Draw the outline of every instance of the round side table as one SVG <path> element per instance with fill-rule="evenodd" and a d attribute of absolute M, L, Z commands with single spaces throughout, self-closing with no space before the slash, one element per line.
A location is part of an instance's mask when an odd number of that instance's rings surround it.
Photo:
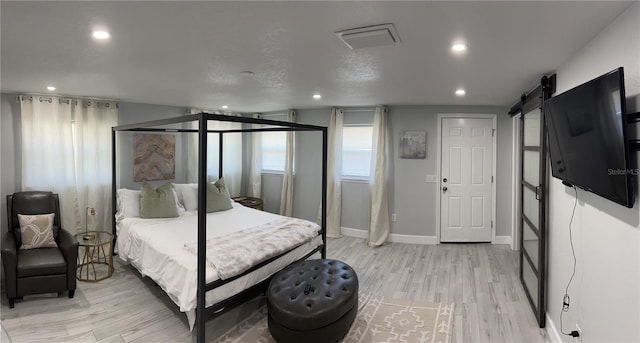
<path fill-rule="evenodd" d="M 113 237 L 111 233 L 103 231 L 88 231 L 90 232 L 81 233 L 74 235 L 80 246 L 84 251 L 82 254 L 78 252 L 78 268 L 76 278 L 81 281 L 95 282 L 103 280 L 110 277 L 114 272 L 112 251 Z"/>

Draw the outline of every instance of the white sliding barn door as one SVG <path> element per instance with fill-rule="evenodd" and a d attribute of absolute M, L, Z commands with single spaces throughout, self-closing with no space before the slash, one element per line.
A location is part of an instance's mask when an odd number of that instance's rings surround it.
<path fill-rule="evenodd" d="M 440 242 L 492 242 L 492 225 L 493 201 L 492 196 L 494 139 L 493 120 L 481 118 L 442 118 L 441 125 L 441 159 L 440 202 L 441 206 L 440 221 Z"/>

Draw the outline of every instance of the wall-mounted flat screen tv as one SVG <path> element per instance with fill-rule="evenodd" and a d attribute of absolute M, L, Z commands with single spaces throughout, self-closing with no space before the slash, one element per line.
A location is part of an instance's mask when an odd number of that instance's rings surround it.
<path fill-rule="evenodd" d="M 552 175 L 565 182 L 591 192 L 622 205 L 631 208 L 634 202 L 633 171 L 630 161 L 629 149 L 626 134 L 626 115 L 624 77 L 623 68 L 621 67 L 547 100 L 544 105 L 545 118 L 549 136 L 549 150 L 551 162 Z"/>

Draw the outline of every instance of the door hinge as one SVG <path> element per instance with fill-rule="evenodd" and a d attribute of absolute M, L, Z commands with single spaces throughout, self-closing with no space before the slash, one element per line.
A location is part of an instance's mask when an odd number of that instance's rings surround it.
<path fill-rule="evenodd" d="M 494 181 L 494 176 L 491 176 L 491 182 L 493 185 Z"/>
<path fill-rule="evenodd" d="M 491 228 L 493 228 L 493 221 L 491 221 Z"/>
<path fill-rule="evenodd" d="M 492 129 L 492 137 L 496 135 L 495 134 L 496 129 Z"/>

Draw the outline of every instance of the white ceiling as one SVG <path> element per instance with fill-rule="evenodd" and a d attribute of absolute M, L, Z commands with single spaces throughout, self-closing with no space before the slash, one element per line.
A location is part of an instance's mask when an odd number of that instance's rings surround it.
<path fill-rule="evenodd" d="M 428 104 L 439 105 L 512 105 L 523 91 L 532 88 L 543 74 L 551 72 L 568 59 L 633 2 L 624 2 L 340 2 L 154 2 L 17 2 L 1 1 L 1 91 L 7 93 L 47 93 L 46 85 L 56 85 L 55 94 L 114 99 L 122 101 L 217 109 L 224 105 L 235 111 L 247 112 L 340 105 L 349 106 Z M 333 34 L 339 30 L 393 22 L 402 41 L 397 45 L 351 50 Z M 463 39 L 469 45 L 466 56 L 452 56 L 450 46 L 455 39 Z M 92 28 L 107 28 L 113 37 L 107 42 L 94 42 L 91 37 Z M 466 98 L 457 98 L 453 92 L 460 85 L 467 90 Z M 254 77 L 241 76 L 240 71 L 255 71 Z M 323 95 L 321 100 L 311 99 L 315 91 Z"/>

